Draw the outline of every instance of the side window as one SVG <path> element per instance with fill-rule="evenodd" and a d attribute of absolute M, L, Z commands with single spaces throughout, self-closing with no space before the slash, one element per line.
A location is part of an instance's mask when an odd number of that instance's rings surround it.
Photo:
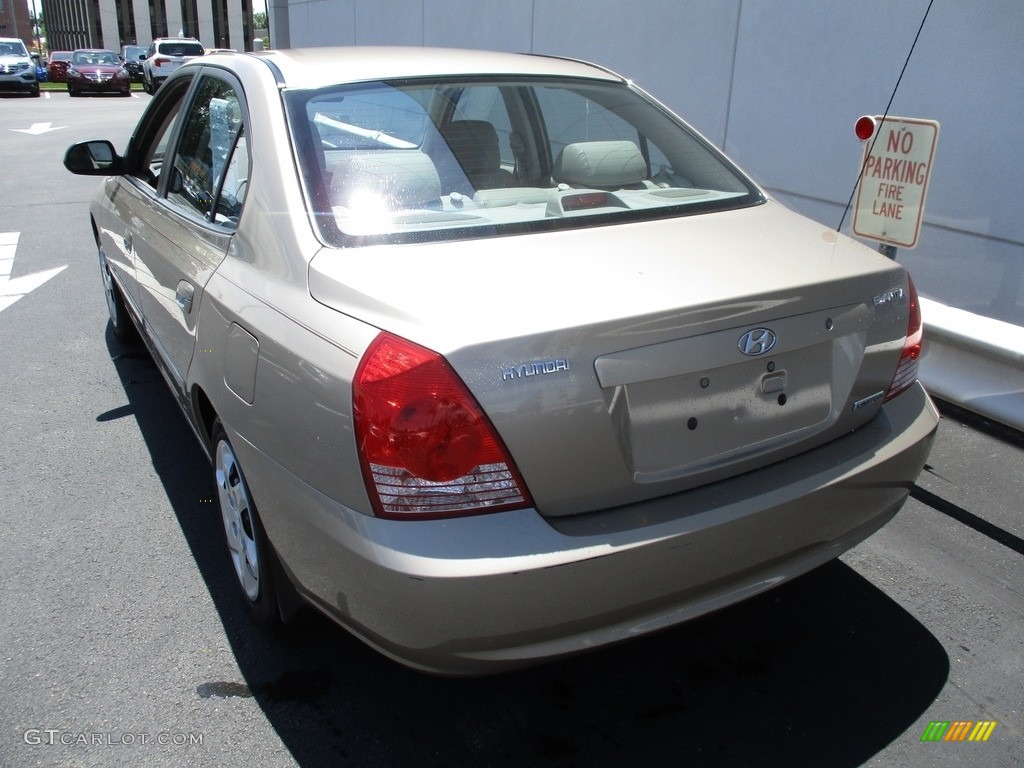
<path fill-rule="evenodd" d="M 237 221 L 247 192 L 249 176 L 249 158 L 244 126 L 238 132 L 233 150 L 227 163 L 223 180 L 214 210 L 214 221 L 221 224 L 234 225 Z"/>
<path fill-rule="evenodd" d="M 239 143 L 243 152 L 247 149 L 238 139 L 242 129 L 241 107 L 237 93 L 227 82 L 207 76 L 201 81 L 186 115 L 180 141 L 174 159 L 174 173 L 168 191 L 168 199 L 207 218 L 213 218 L 214 201 L 225 173 Z M 245 173 L 247 179 L 248 171 L 246 158 Z M 234 170 L 238 170 L 237 159 Z"/>
<path fill-rule="evenodd" d="M 140 133 L 138 158 L 131 173 L 142 180 L 155 190 L 158 186 L 165 170 L 164 159 L 168 156 L 169 144 L 179 120 L 185 95 L 187 91 L 187 83 L 183 83 L 174 91 L 168 90 L 160 94 L 161 101 L 168 105 L 162 113 L 159 109 L 154 113 L 155 120 L 142 128 Z"/>

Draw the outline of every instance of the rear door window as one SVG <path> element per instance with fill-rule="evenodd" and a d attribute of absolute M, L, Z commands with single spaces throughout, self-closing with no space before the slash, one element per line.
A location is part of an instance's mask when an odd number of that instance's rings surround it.
<path fill-rule="evenodd" d="M 204 77 L 199 84 L 187 114 L 174 162 L 174 173 L 168 192 L 169 200 L 210 220 L 214 219 L 214 202 L 221 193 L 226 171 L 231 170 L 228 192 L 233 199 L 223 205 L 221 223 L 229 223 L 236 218 L 239 210 L 238 191 L 248 174 L 248 157 L 244 161 L 236 157 L 243 126 L 240 99 L 234 88 L 226 81 L 212 77 Z M 241 142 L 241 152 L 246 153 L 245 143 Z"/>

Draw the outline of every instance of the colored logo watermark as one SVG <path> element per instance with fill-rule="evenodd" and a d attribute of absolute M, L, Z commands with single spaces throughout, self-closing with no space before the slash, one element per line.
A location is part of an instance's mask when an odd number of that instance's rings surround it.
<path fill-rule="evenodd" d="M 997 721 L 931 721 L 920 738 L 922 742 L 936 742 L 940 741 L 955 742 L 971 741 L 976 742 L 987 741 L 997 725 Z"/>

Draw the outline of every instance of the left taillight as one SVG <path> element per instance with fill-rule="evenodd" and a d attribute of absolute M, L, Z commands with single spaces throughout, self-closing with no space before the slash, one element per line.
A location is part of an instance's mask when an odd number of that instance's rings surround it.
<path fill-rule="evenodd" d="M 908 274 L 909 314 L 907 331 L 896 371 L 885 397 L 886 402 L 895 397 L 910 387 L 918 378 L 919 359 L 922 351 L 923 335 L 923 327 L 921 310 L 918 295 L 913 281 Z"/>
<path fill-rule="evenodd" d="M 531 502 L 523 480 L 495 428 L 452 367 L 440 354 L 388 333 L 381 333 L 370 345 L 356 371 L 352 386 L 355 432 L 368 493 L 377 516 L 392 518 L 433 518 L 470 515 L 530 506 Z"/>

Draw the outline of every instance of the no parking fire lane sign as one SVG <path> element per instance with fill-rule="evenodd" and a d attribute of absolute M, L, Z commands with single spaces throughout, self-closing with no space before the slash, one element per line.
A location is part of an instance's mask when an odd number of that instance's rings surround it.
<path fill-rule="evenodd" d="M 862 162 L 863 170 L 857 192 L 852 227 L 854 234 L 892 246 L 914 248 L 917 244 L 922 222 L 928 185 L 939 131 L 939 123 L 933 120 L 893 117 L 876 117 L 874 131 L 865 146 Z M 863 118 L 858 123 L 858 134 L 861 129 Z"/>

